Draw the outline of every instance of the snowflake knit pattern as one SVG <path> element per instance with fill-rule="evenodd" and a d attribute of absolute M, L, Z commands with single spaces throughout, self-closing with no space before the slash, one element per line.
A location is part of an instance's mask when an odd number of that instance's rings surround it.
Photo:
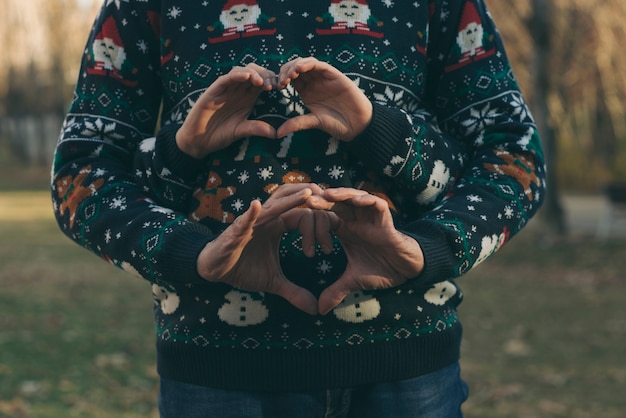
<path fill-rule="evenodd" d="M 159 372 L 163 377 L 196 384 L 235 389 L 264 390 L 299 390 L 348 386 L 413 377 L 447 366 L 459 359 L 461 328 L 456 309 L 464 296 L 454 280 L 493 254 L 528 222 L 543 201 L 545 171 L 541 146 L 533 121 L 517 85 L 495 26 L 482 0 L 405 2 L 384 0 L 273 1 L 253 0 L 194 1 L 156 0 L 105 1 L 87 43 L 75 95 L 63 127 L 53 167 L 52 196 L 59 225 L 69 237 L 111 263 L 152 283 Z M 266 200 L 282 183 L 314 182 L 324 187 L 350 187 L 364 190 L 388 200 L 397 229 L 419 241 L 426 261 L 424 273 L 395 289 L 353 292 L 328 315 L 308 316 L 277 296 L 206 282 L 196 272 L 196 258 L 201 249 L 245 211 L 252 199 Z M 320 131 L 302 131 L 278 140 L 249 137 L 200 161 L 187 156 L 176 147 L 174 135 L 205 88 L 232 68 L 252 63 L 277 71 L 283 63 L 308 55 L 326 61 L 348 75 L 370 99 L 375 107 L 370 127 L 350 144 L 341 142 Z M 339 240 L 329 255 L 318 248 L 313 258 L 303 256 L 300 234 L 286 233 L 280 244 L 281 266 L 288 279 L 318 295 L 341 275 L 348 263 Z M 278 126 L 290 117 L 308 112 L 295 90 L 289 85 L 283 90 L 262 93 L 251 117 Z"/>

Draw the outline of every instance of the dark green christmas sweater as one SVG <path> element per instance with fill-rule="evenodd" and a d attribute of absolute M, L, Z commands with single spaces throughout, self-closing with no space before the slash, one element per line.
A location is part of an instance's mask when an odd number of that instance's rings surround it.
<path fill-rule="evenodd" d="M 75 95 L 62 130 L 53 166 L 52 195 L 59 226 L 70 238 L 107 261 L 152 283 L 159 373 L 168 379 L 223 388 L 258 390 L 298 390 L 347 386 L 413 377 L 439 369 L 458 360 L 462 328 L 455 310 L 463 298 L 455 279 L 483 261 L 526 225 L 543 201 L 545 169 L 540 142 L 534 124 L 515 79 L 494 23 L 481 0 L 451 1 L 326 0 L 322 1 L 208 0 L 106 0 L 87 43 Z M 196 259 L 201 249 L 246 210 L 252 199 L 266 200 L 280 184 L 311 181 L 326 187 L 351 187 L 366 190 L 388 200 L 397 229 L 419 241 L 425 257 L 424 273 L 393 289 L 354 292 L 328 315 L 309 316 L 273 294 L 255 293 L 204 281 L 196 272 Z M 286 61 L 310 55 L 335 66 L 351 78 L 372 101 L 374 110 L 370 126 L 351 143 L 342 143 L 319 131 L 304 131 L 279 139 L 245 138 L 203 160 L 194 160 L 176 148 L 175 133 L 202 92 L 221 74 L 253 62 L 277 72 Z M 280 245 L 281 266 L 288 278 L 318 294 L 341 275 L 347 263 L 339 241 L 330 255 L 318 250 L 314 258 L 303 257 L 298 232 L 285 234 Z M 308 111 L 290 85 L 283 91 L 263 92 L 251 116 L 278 125 L 291 117 Z"/>

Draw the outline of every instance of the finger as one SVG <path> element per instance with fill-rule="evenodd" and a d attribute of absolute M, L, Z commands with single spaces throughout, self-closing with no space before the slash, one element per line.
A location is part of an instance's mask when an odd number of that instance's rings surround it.
<path fill-rule="evenodd" d="M 313 212 L 307 209 L 301 209 L 304 215 L 300 217 L 300 221 L 298 224 L 298 230 L 302 237 L 302 246 L 303 252 L 308 258 L 314 257 L 315 253 L 316 241 L 315 222 L 315 218 Z"/>
<path fill-rule="evenodd" d="M 245 68 L 232 69 L 228 74 L 218 77 L 200 97 L 197 102 L 198 105 L 206 107 L 222 104 L 225 100 L 234 95 L 240 95 L 243 93 L 233 93 L 239 90 L 243 91 L 253 89 L 260 91 L 264 88 L 264 80 L 262 76 L 256 72 Z"/>
<path fill-rule="evenodd" d="M 357 219 L 357 215 L 356 215 L 354 206 L 344 202 L 335 202 L 330 210 L 331 211 L 338 216 L 341 220 L 346 221 L 353 221 Z"/>
<path fill-rule="evenodd" d="M 307 185 L 311 190 L 313 193 L 313 195 L 319 195 L 323 194 L 324 190 L 324 189 L 317 184 L 315 183 L 307 183 Z"/>
<path fill-rule="evenodd" d="M 257 225 L 262 225 L 278 218 L 284 213 L 305 203 L 312 193 L 309 188 L 303 188 L 294 193 L 279 197 L 275 197 L 276 191 L 263 205 L 263 210 L 257 221 Z"/>
<path fill-rule="evenodd" d="M 361 211 L 360 213 L 364 214 L 372 223 L 379 225 L 387 225 L 385 224 L 393 225 L 393 218 L 387 201 L 375 195 L 368 194 L 351 199 L 349 203 L 354 206 L 356 211 Z"/>
<path fill-rule="evenodd" d="M 251 70 L 256 72 L 263 80 L 263 88 L 267 90 L 277 87 L 277 76 L 275 72 L 260 66 L 255 63 L 250 63 L 245 67 Z"/>
<path fill-rule="evenodd" d="M 245 234 L 251 233 L 256 222 L 262 212 L 262 206 L 261 202 L 257 200 L 253 200 L 250 204 L 248 210 L 241 215 L 237 217 L 231 225 L 225 230 L 223 234 L 228 233 L 238 236 L 247 235 Z"/>
<path fill-rule="evenodd" d="M 337 188 L 331 188 L 324 190 L 323 197 L 330 201 L 337 202 L 345 201 L 353 198 L 358 196 L 371 195 L 366 191 L 358 189 L 343 187 Z"/>
<path fill-rule="evenodd" d="M 245 90 L 256 89 L 260 93 L 263 82 L 262 78 L 258 75 L 252 80 L 256 80 L 256 86 L 251 80 L 251 73 L 248 69 L 237 73 L 231 73 L 221 76 L 203 92 L 190 111 L 183 125 L 193 125 L 194 130 L 205 131 L 205 126 L 213 113 L 224 106 L 229 98 L 245 95 Z"/>
<path fill-rule="evenodd" d="M 315 221 L 315 216 L 312 210 L 305 208 L 294 208 L 280 215 L 280 218 L 284 225 L 286 230 L 289 231 L 298 230 L 302 237 L 301 245 L 303 253 L 308 257 L 313 257 L 315 254 L 316 236 Z"/>
<path fill-rule="evenodd" d="M 258 201 L 254 201 L 250 204 L 250 208 L 240 216 L 221 234 L 213 241 L 207 244 L 198 256 L 197 269 L 199 275 L 209 281 L 220 281 L 238 261 L 245 247 L 251 240 L 253 236 L 253 227 L 261 211 L 261 203 Z"/>
<path fill-rule="evenodd" d="M 353 221 L 357 217 L 355 212 L 356 206 L 352 204 L 350 199 L 337 201 L 329 201 L 321 196 L 312 196 L 307 200 L 306 205 L 311 209 L 331 211 L 337 215 L 343 220 L 348 221 Z M 334 227 L 338 226 L 335 222 Z"/>
<path fill-rule="evenodd" d="M 299 76 L 299 72 L 297 71 L 297 67 L 298 63 L 304 59 L 302 58 L 297 58 L 289 62 L 288 62 L 282 66 L 279 72 L 278 79 L 278 84 L 280 88 L 284 88 L 288 84 L 294 79 L 295 79 Z"/>
<path fill-rule="evenodd" d="M 330 254 L 333 249 L 333 239 L 330 233 L 332 226 L 331 217 L 336 216 L 334 213 L 330 213 L 325 211 L 313 211 L 315 223 L 314 221 L 315 237 L 316 241 L 317 241 L 325 254 Z"/>
<path fill-rule="evenodd" d="M 362 195 L 358 195 L 346 200 L 336 203 L 332 210 L 345 220 L 353 218 L 362 219 L 380 220 L 384 216 L 384 212 L 388 210 L 388 205 L 384 200 L 370 194 L 364 194 Z"/>
<path fill-rule="evenodd" d="M 293 66 L 291 70 L 293 74 L 299 75 L 310 72 L 314 70 L 326 70 L 330 65 L 324 62 L 320 61 L 314 57 L 303 57 L 293 61 Z"/>
<path fill-rule="evenodd" d="M 326 211 L 327 215 L 330 225 L 330 230 L 334 231 L 338 229 L 339 229 L 340 226 L 342 222 L 342 219 L 335 213 L 330 211 Z"/>
<path fill-rule="evenodd" d="M 318 301 L 318 314 L 325 315 L 337 306 L 353 291 L 358 289 L 353 289 L 348 286 L 348 281 L 345 276 L 340 277 L 337 281 L 325 289 L 321 294 Z"/>
<path fill-rule="evenodd" d="M 292 231 L 298 229 L 299 222 L 301 217 L 304 216 L 304 209 L 300 208 L 296 208 L 289 210 L 284 213 L 282 213 L 279 217 L 285 226 L 286 229 Z"/>
<path fill-rule="evenodd" d="M 256 87 L 265 87 L 265 80 L 271 78 L 271 72 L 257 65 L 250 64 L 244 67 L 237 66 L 232 68 L 225 76 L 226 82 L 248 83 Z M 220 86 L 220 83 L 216 84 Z M 218 80 L 220 81 L 221 76 Z"/>
<path fill-rule="evenodd" d="M 288 195 L 293 194 L 305 189 L 309 189 L 311 192 L 311 194 L 320 194 L 324 191 L 317 185 L 313 183 L 290 183 L 281 185 L 274 191 L 269 199 L 281 198 Z"/>
<path fill-rule="evenodd" d="M 309 291 L 301 287 L 286 279 L 279 280 L 279 284 L 277 289 L 273 293 L 277 294 L 285 299 L 295 307 L 311 315 L 316 315 L 318 312 L 318 302 L 314 295 Z"/>
<path fill-rule="evenodd" d="M 352 213 L 352 208 L 348 205 L 344 205 L 340 202 L 331 202 L 318 195 L 312 195 L 306 202 L 307 207 L 314 210 L 323 211 L 329 224 L 329 230 L 336 230 L 340 225 L 342 219 L 346 220 L 347 218 L 351 219 L 355 217 Z M 347 213 L 342 213 L 341 219 L 337 214 L 343 210 Z"/>
<path fill-rule="evenodd" d="M 344 220 L 353 220 L 365 214 L 369 218 L 378 222 L 391 221 L 391 216 L 388 202 L 382 198 L 361 190 L 345 188 L 339 189 L 330 189 L 326 190 L 323 196 L 327 200 L 336 202 L 330 210 L 334 212 Z"/>
<path fill-rule="evenodd" d="M 216 100 L 219 102 L 222 95 L 226 94 L 228 90 L 237 85 L 249 85 L 258 88 L 267 89 L 270 80 L 273 84 L 276 77 L 275 73 L 257 65 L 250 65 L 246 67 L 234 67 L 227 73 L 217 78 L 205 91 L 198 100 L 199 104 L 207 101 L 210 102 Z"/>
<path fill-rule="evenodd" d="M 324 210 L 330 210 L 335 204 L 335 202 L 331 202 L 327 200 L 320 195 L 313 194 L 306 202 L 306 206 L 311 209 Z"/>
<path fill-rule="evenodd" d="M 276 138 L 276 132 L 275 128 L 266 122 L 258 120 L 246 120 L 246 121 L 238 125 L 234 133 L 234 138 L 238 139 L 250 136 L 255 136 L 264 137 L 272 139 Z"/>

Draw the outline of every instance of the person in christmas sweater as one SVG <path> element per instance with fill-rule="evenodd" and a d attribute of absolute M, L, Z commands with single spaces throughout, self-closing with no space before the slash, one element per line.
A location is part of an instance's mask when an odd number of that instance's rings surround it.
<path fill-rule="evenodd" d="M 345 416 L 461 416 L 460 406 L 467 395 L 458 366 L 462 328 L 456 310 L 464 295 L 454 280 L 485 260 L 527 224 L 543 200 L 545 174 L 540 142 L 494 25 L 482 0 L 411 2 L 340 1 L 316 2 L 228 1 L 224 2 L 147 1 L 105 2 L 92 30 L 75 94 L 60 137 L 53 168 L 52 195 L 59 226 L 70 238 L 108 261 L 152 283 L 162 416 L 321 416 L 323 411 L 340 408 Z M 213 25 L 232 9 L 233 15 L 272 16 L 270 30 L 257 36 L 222 36 L 217 43 Z M 94 70 L 93 49 L 112 18 L 120 38 L 114 44 L 125 51 L 118 75 Z M 347 16 L 369 16 L 365 23 L 386 22 L 382 37 L 328 27 L 327 12 L 339 23 Z M 467 59 L 467 35 L 479 43 Z M 480 38 L 466 32 L 467 23 L 480 28 Z"/>

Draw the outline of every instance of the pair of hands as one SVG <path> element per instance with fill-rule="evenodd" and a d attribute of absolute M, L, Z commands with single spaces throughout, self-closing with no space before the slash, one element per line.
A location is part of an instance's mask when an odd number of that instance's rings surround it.
<path fill-rule="evenodd" d="M 395 287 L 418 275 L 422 271 L 424 264 L 422 251 L 416 240 L 396 230 L 387 201 L 363 191 L 349 188 L 339 188 L 323 190 L 316 184 L 283 184 L 263 205 L 258 201 L 253 201 L 247 211 L 236 219 L 218 238 L 206 245 L 199 256 L 197 265 L 199 274 L 209 281 L 226 283 L 243 290 L 273 293 L 284 298 L 297 308 L 312 315 L 327 313 L 339 304 L 351 292 L 361 289 L 378 289 Z M 347 257 L 348 265 L 341 277 L 322 292 L 318 300 L 310 291 L 289 281 L 282 272 L 279 259 L 279 243 L 284 232 L 299 230 L 303 238 L 303 250 L 306 256 L 314 256 L 316 242 L 320 243 L 322 250 L 328 254 L 332 248 L 331 231 L 339 238 Z"/>
<path fill-rule="evenodd" d="M 280 138 L 301 130 L 316 129 L 324 131 L 336 139 L 349 142 L 365 130 L 372 118 L 372 103 L 353 81 L 336 68 L 312 57 L 298 58 L 283 65 L 278 74 L 255 64 L 249 64 L 245 67 L 236 67 L 209 86 L 194 105 L 176 135 L 176 141 L 179 148 L 190 156 L 201 159 L 214 152 L 227 147 L 237 140 L 250 136 L 257 136 L 271 138 Z M 310 112 L 287 120 L 277 129 L 264 121 L 248 119 L 259 96 L 264 91 L 285 89 L 290 83 Z"/>
<path fill-rule="evenodd" d="M 418 242 L 395 229 L 387 202 L 363 191 L 345 188 L 323 190 L 315 184 L 282 185 L 264 204 L 253 200 L 250 208 L 202 251 L 197 260 L 198 273 L 208 281 L 226 283 L 243 290 L 273 293 L 283 297 L 296 307 L 310 314 L 326 314 L 336 306 L 351 292 L 360 289 L 376 289 L 396 286 L 419 274 L 423 268 L 423 256 Z M 177 145 L 183 152 L 200 159 L 247 136 L 279 138 L 301 130 L 315 129 L 323 131 L 341 141 L 350 141 L 366 129 L 372 119 L 372 104 L 354 82 L 331 65 L 310 57 L 295 59 L 282 66 L 278 74 L 255 64 L 234 68 L 211 84 L 194 105 L 176 136 Z M 285 277 L 280 266 L 278 250 L 282 234 L 292 230 L 299 230 L 303 238 L 303 250 L 306 256 L 314 256 L 316 243 L 327 253 L 332 250 L 332 232 L 340 239 L 348 260 L 348 266 L 340 278 L 321 293 L 318 301 L 310 291 L 294 284 Z M 262 91 L 286 88 L 290 83 L 310 113 L 287 119 L 278 129 L 263 121 L 247 119 Z"/>

